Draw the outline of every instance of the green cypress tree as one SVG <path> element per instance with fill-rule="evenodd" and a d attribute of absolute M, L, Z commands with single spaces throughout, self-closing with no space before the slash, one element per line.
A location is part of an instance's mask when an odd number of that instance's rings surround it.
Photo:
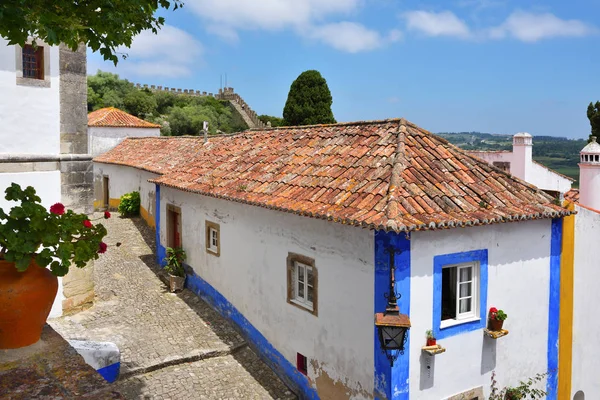
<path fill-rule="evenodd" d="M 309 70 L 300 74 L 296 80 L 292 83 L 283 112 L 284 121 L 286 125 L 304 125 L 336 123 L 331 109 L 332 101 L 332 97 L 326 81 L 317 70 Z"/>
<path fill-rule="evenodd" d="M 591 128 L 591 134 L 588 142 L 591 141 L 591 136 L 595 136 L 598 140 L 600 137 L 600 101 L 597 101 L 594 105 L 591 101 L 588 106 L 587 111 L 587 116 L 590 122 Z"/>

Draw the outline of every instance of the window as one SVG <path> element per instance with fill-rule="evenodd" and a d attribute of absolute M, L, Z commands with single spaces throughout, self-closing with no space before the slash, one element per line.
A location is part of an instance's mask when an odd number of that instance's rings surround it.
<path fill-rule="evenodd" d="M 510 172 L 510 162 L 506 162 L 494 161 L 492 164 L 493 166 L 502 170 L 506 172 Z"/>
<path fill-rule="evenodd" d="M 478 263 L 470 263 L 459 265 L 447 265 L 442 267 L 442 292 L 441 303 L 442 314 L 441 316 L 442 326 L 458 321 L 477 317 L 477 290 L 478 292 L 477 279 Z"/>
<path fill-rule="evenodd" d="M 220 225 L 209 221 L 205 221 L 206 231 L 206 251 L 210 254 L 217 256 L 220 256 Z"/>
<path fill-rule="evenodd" d="M 317 315 L 317 268 L 316 270 L 314 259 L 297 254 L 289 253 L 287 260 L 287 301 L 291 304 Z"/>
<path fill-rule="evenodd" d="M 22 64 L 23 78 L 36 79 L 44 80 L 44 49 L 41 45 L 36 48 L 28 44 L 23 46 L 22 53 Z"/>
<path fill-rule="evenodd" d="M 299 353 L 297 353 L 297 367 L 298 371 L 305 375 L 307 375 L 307 358 L 303 355 Z"/>
<path fill-rule="evenodd" d="M 432 325 L 435 337 L 441 339 L 474 330 L 486 328 L 488 265 L 488 250 L 479 250 L 435 256 L 433 260 L 433 316 Z"/>

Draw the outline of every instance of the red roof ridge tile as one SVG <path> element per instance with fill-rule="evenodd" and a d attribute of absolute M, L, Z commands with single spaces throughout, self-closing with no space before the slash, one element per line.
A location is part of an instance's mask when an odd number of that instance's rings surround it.
<path fill-rule="evenodd" d="M 114 107 L 106 107 L 90 112 L 88 115 L 88 126 L 93 127 L 118 127 L 141 128 L 160 128 L 161 126 L 144 120 L 127 113 L 126 112 Z"/>

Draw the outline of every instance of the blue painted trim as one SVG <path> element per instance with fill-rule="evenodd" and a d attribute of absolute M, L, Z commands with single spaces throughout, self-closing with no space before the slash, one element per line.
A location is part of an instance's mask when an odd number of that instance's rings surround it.
<path fill-rule="evenodd" d="M 160 185 L 156 184 L 155 187 L 155 220 L 156 234 L 157 256 L 157 263 L 161 266 L 165 264 L 166 252 L 166 248 L 161 244 L 160 237 L 160 232 L 161 226 L 160 222 L 161 206 L 160 195 L 161 189 Z"/>
<path fill-rule="evenodd" d="M 120 371 L 120 362 L 118 362 L 111 365 L 102 368 L 97 370 L 97 371 L 107 382 L 112 383 L 116 381 L 119 375 Z"/>
<path fill-rule="evenodd" d="M 471 331 L 485 328 L 487 320 L 488 271 L 488 249 L 482 249 L 473 251 L 434 256 L 434 267 L 433 272 L 434 276 L 432 329 L 436 339 L 442 339 Z M 479 278 L 479 297 L 480 319 L 475 321 L 468 322 L 444 328 L 440 328 L 442 312 L 441 306 L 442 300 L 442 269 L 444 265 L 467 263 L 465 262 L 479 261 L 480 265 Z"/>
<path fill-rule="evenodd" d="M 548 376 L 546 388 L 547 396 L 547 400 L 556 400 L 558 389 L 558 355 L 559 333 L 560 299 L 560 274 L 561 262 L 562 240 L 562 231 L 563 219 L 553 219 L 551 227 L 551 243 L 550 266 L 549 310 L 548 321 Z"/>
<path fill-rule="evenodd" d="M 389 277 L 390 271 L 389 254 L 384 251 L 390 246 L 402 252 L 395 256 L 395 267 L 396 290 L 401 296 L 398 302 L 400 312 L 410 316 L 410 291 L 411 287 L 410 282 L 411 276 L 410 239 L 407 234 L 387 233 L 379 230 L 374 236 L 375 246 L 374 313 L 385 312 L 387 301 L 384 295 L 389 292 Z M 386 399 L 408 400 L 410 392 L 409 378 L 410 342 L 410 329 L 407 333 L 408 337 L 404 354 L 399 356 L 392 367 L 381 349 L 377 330 L 374 326 L 374 386 L 375 398 L 381 400 Z"/>
<path fill-rule="evenodd" d="M 319 399 L 318 395 L 316 391 L 310 384 L 307 377 L 303 374 L 274 347 L 227 299 L 207 282 L 198 275 L 194 273 L 187 276 L 186 287 L 195 293 L 210 305 L 225 318 L 236 325 L 247 342 L 251 344 L 253 348 L 259 355 L 294 392 L 302 399 Z"/>

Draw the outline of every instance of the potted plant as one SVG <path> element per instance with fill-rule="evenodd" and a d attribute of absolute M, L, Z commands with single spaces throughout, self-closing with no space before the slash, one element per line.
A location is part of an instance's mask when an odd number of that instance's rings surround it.
<path fill-rule="evenodd" d="M 495 307 L 491 307 L 489 313 L 488 325 L 488 329 L 492 331 L 498 331 L 502 330 L 504 321 L 507 319 L 507 314 L 503 310 L 499 310 Z"/>
<path fill-rule="evenodd" d="M 186 276 L 183 264 L 186 258 L 185 250 L 180 247 L 172 248 L 167 246 L 166 251 L 167 256 L 165 258 L 166 264 L 164 269 L 169 275 L 169 281 L 170 291 L 173 292 L 183 290 Z"/>
<path fill-rule="evenodd" d="M 427 330 L 426 333 L 426 346 L 435 346 L 436 344 L 436 339 L 434 335 L 432 330 Z"/>
<path fill-rule="evenodd" d="M 0 349 L 18 348 L 30 345 L 38 341 L 57 293 L 58 285 L 57 277 L 66 275 L 72 265 L 82 269 L 91 260 L 96 259 L 107 250 L 107 245 L 102 241 L 107 232 L 103 225 L 92 223 L 85 214 L 79 214 L 65 208 L 61 203 L 54 204 L 48 211 L 43 205 L 34 188 L 30 186 L 23 190 L 18 184 L 14 183 L 5 190 L 5 199 L 17 203 L 7 212 L 0 207 Z M 104 217 L 109 219 L 110 213 L 106 212 Z"/>

